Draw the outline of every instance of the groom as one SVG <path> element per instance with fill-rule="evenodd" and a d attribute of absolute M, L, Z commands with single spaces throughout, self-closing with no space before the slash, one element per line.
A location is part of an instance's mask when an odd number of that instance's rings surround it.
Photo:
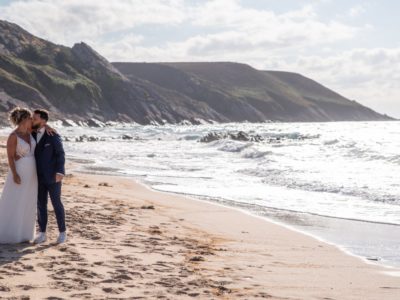
<path fill-rule="evenodd" d="M 65 155 L 62 143 L 61 138 L 58 134 L 50 135 L 47 132 L 45 126 L 49 118 L 49 114 L 46 110 L 40 109 L 34 110 L 32 125 L 33 132 L 32 134 L 36 141 L 35 157 L 36 161 L 38 180 L 38 200 L 37 204 L 38 214 L 38 222 L 40 231 L 34 242 L 38 244 L 46 241 L 46 230 L 48 218 L 47 206 L 49 194 L 54 209 L 60 234 L 56 243 L 63 243 L 67 240 L 65 221 L 65 214 L 63 205 L 61 201 L 61 189 L 63 177 L 65 176 Z"/>

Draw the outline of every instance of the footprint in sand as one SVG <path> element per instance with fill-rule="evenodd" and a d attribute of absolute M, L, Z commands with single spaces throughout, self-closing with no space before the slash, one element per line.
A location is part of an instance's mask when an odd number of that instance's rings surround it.
<path fill-rule="evenodd" d="M 35 287 L 30 285 L 18 285 L 17 287 L 20 289 L 25 290 L 25 291 L 35 289 Z"/>
<path fill-rule="evenodd" d="M 0 284 L 0 292 L 8 292 L 11 290 L 7 287 L 5 286 L 1 286 Z"/>

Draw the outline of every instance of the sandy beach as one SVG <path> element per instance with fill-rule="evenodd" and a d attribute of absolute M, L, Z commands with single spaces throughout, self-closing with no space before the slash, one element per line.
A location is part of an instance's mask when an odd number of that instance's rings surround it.
<path fill-rule="evenodd" d="M 249 215 L 237 210 L 181 196 L 153 191 L 129 178 L 83 174 L 71 172 L 64 181 L 63 200 L 66 208 L 69 242 L 62 245 L 55 245 L 57 234 L 54 216 L 50 211 L 48 242 L 39 246 L 30 244 L 0 245 L 0 299 L 155 299 L 252 299 L 256 298 L 287 299 L 400 299 L 400 278 L 386 273 L 392 270 L 364 262 L 359 258 L 347 255 L 336 247 L 268 221 Z M 0 150 L 0 182 L 2 187 L 7 168 L 3 138 Z"/>

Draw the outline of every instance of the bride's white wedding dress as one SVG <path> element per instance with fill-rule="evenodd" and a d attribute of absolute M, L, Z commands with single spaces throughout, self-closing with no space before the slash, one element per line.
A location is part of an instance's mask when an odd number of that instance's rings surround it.
<path fill-rule="evenodd" d="M 21 184 L 14 183 L 12 172 L 9 170 L 0 200 L 0 244 L 11 243 L 19 243 L 33 240 L 35 231 L 36 212 L 37 206 L 38 182 L 36 170 L 36 165 L 34 153 L 36 145 L 35 139 L 30 135 L 31 146 L 23 138 L 17 137 L 17 154 L 22 157 L 15 162 L 17 172 L 21 179 Z"/>

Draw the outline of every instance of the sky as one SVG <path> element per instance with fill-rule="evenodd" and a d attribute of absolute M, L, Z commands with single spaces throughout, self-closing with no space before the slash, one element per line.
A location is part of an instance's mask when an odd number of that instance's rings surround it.
<path fill-rule="evenodd" d="M 83 41 L 87 43 L 110 61 L 156 62 L 165 61 L 229 61 L 246 63 L 260 70 L 282 70 L 300 73 L 317 81 L 350 99 L 396 118 L 400 118 L 400 21 L 399 15 L 400 1 L 392 0 L 316 0 L 312 1 L 298 0 L 122 0 L 115 1 L 103 0 L 0 0 L 0 18 L 16 23 L 35 35 L 66 46 Z"/>

